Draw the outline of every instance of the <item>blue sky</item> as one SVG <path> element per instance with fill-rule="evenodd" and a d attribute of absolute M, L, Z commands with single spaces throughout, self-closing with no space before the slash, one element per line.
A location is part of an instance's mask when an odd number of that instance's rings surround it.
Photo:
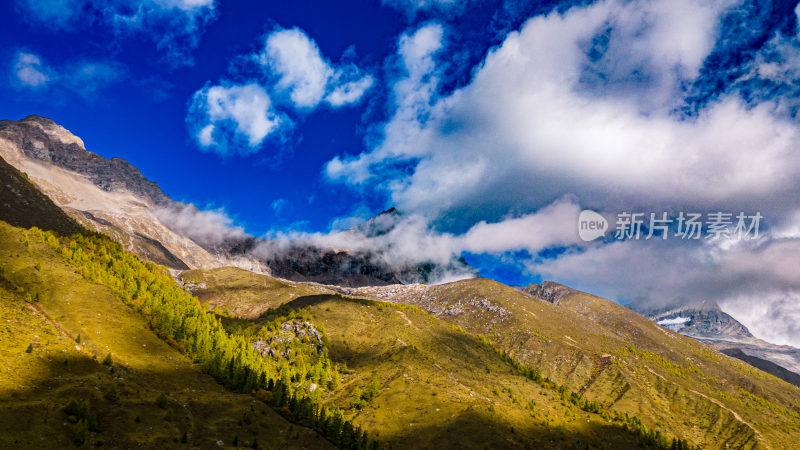
<path fill-rule="evenodd" d="M 220 209 L 251 234 L 338 242 L 336 232 L 396 205 L 405 215 L 394 234 L 382 241 L 400 258 L 443 259 L 462 254 L 485 275 L 514 285 L 550 278 L 621 301 L 639 298 L 659 300 L 701 298 L 719 301 L 751 327 L 778 341 L 800 343 L 800 275 L 787 269 L 800 246 L 800 156 L 797 151 L 800 62 L 796 2 L 660 0 L 578 2 L 442 0 L 244 2 L 209 0 L 42 0 L 5 1 L 0 19 L 0 117 L 16 120 L 32 113 L 50 117 L 82 138 L 91 152 L 127 159 L 175 199 L 196 204 L 201 209 Z M 763 237 L 756 242 L 598 241 L 587 244 L 577 239 L 576 214 L 586 207 L 611 216 L 623 211 L 662 212 L 760 211 L 766 219 Z"/>

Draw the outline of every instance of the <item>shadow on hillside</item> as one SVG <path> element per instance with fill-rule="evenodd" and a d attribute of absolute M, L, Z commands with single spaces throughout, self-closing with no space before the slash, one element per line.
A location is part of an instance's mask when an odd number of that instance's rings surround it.
<path fill-rule="evenodd" d="M 216 448 L 217 439 L 229 444 L 236 438 L 242 447 L 256 438 L 262 446 L 277 447 L 331 448 L 329 443 L 308 429 L 287 423 L 264 404 L 246 395 L 227 392 L 209 377 L 190 367 L 165 371 L 133 371 L 116 364 L 114 372 L 91 357 L 74 355 L 67 358 L 53 357 L 37 374 L 39 382 L 20 389 L 8 387 L 0 391 L 0 448 L 71 448 L 83 437 L 94 445 L 116 448 L 146 447 L 151 448 L 177 447 Z M 559 426 L 536 423 L 533 418 L 523 420 L 524 427 L 510 428 L 506 417 L 475 407 L 447 417 L 437 416 L 437 411 L 427 411 L 421 406 L 412 406 L 414 423 L 396 424 L 405 431 L 394 433 L 377 433 L 369 427 L 371 417 L 364 417 L 364 425 L 371 437 L 379 439 L 383 448 L 575 448 L 633 448 L 638 445 L 635 438 L 616 426 L 581 423 L 581 434 Z M 85 425 L 72 421 L 63 410 L 71 400 L 80 402 L 86 399 L 100 422 L 100 429 L 83 436 Z M 256 427 L 242 423 L 242 417 L 249 410 L 254 411 Z M 358 358 L 382 358 L 382 353 L 362 354 Z M 107 394 L 113 385 L 119 398 L 113 401 Z M 167 402 L 159 405 L 157 398 L 162 393 L 167 395 Z M 375 413 L 403 417 L 392 412 L 377 409 Z M 29 358 L 42 358 L 37 349 Z M 184 432 L 188 433 L 188 443 L 181 442 Z"/>
<path fill-rule="evenodd" d="M 236 438 L 240 447 L 249 447 L 256 438 L 262 448 L 334 448 L 311 429 L 288 423 L 268 406 L 249 395 L 228 391 L 210 377 L 192 367 L 163 371 L 128 370 L 121 364 L 114 364 L 114 370 L 87 356 L 58 357 L 57 353 L 43 368 L 40 360 L 35 382 L 31 381 L 22 386 L 0 385 L 0 448 L 27 449 L 76 448 L 87 442 L 90 447 L 101 446 L 109 448 L 216 448 L 219 439 L 229 446 Z M 89 422 L 67 414 L 65 408 L 73 401 L 80 404 L 85 402 L 96 419 L 96 426 L 89 427 Z M 26 357 L 39 358 L 38 349 Z"/>
<path fill-rule="evenodd" d="M 612 425 L 582 424 L 580 435 L 570 428 L 535 423 L 533 418 L 525 428 L 513 428 L 502 422 L 500 417 L 493 418 L 489 412 L 482 413 L 472 409 L 463 412 L 454 417 L 441 418 L 441 422 L 434 425 L 429 424 L 436 420 L 436 413 L 432 411 L 427 414 L 420 414 L 416 422 L 401 424 L 405 431 L 394 434 L 384 434 L 377 437 L 385 448 L 441 449 L 446 448 L 469 449 L 503 448 L 538 449 L 556 449 L 639 448 L 638 440 L 620 428 Z"/>

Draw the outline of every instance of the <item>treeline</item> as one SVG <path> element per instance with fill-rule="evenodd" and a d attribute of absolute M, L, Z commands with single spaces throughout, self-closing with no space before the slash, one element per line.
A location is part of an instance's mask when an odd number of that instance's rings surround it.
<path fill-rule="evenodd" d="M 282 357 L 264 357 L 254 349 L 248 333 L 230 333 L 223 325 L 219 317 L 212 313 L 193 296 L 177 286 L 167 270 L 151 262 L 143 262 L 123 248 L 120 244 L 101 234 L 91 233 L 61 237 L 54 233 L 32 228 L 23 237 L 24 243 L 34 240 L 44 243 L 71 265 L 76 266 L 76 272 L 88 280 L 109 287 L 124 303 L 140 312 L 148 321 L 152 329 L 163 339 L 201 365 L 205 371 L 227 387 L 238 392 L 254 393 L 263 392 L 263 396 L 288 420 L 311 427 L 341 448 L 354 449 L 376 448 L 376 443 L 369 444 L 365 433 L 343 418 L 340 410 L 327 411 L 319 406 L 318 394 L 312 399 L 304 381 L 321 381 L 326 387 L 333 380 L 338 383 L 339 372 L 325 355 L 310 362 Z"/>

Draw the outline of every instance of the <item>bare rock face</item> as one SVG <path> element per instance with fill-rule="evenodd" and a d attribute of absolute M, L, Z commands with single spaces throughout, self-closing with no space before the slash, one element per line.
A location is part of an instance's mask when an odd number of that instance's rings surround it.
<path fill-rule="evenodd" d="M 38 116 L 30 116 L 20 121 L 0 121 L 0 157 L 29 177 L 36 187 L 76 221 L 87 228 L 107 234 L 141 257 L 177 270 L 208 268 L 230 265 L 295 281 L 306 281 L 354 287 L 419 282 L 427 283 L 440 278 L 440 273 L 454 272 L 478 274 L 464 262 L 456 258 L 447 265 L 428 263 L 391 264 L 378 249 L 366 251 L 352 251 L 322 247 L 308 243 L 295 243 L 289 247 L 270 245 L 270 241 L 246 235 L 243 231 L 230 229 L 220 235 L 199 234 L 194 220 L 199 212 L 193 205 L 172 201 L 154 182 L 149 180 L 134 166 L 119 158 L 107 159 L 87 150 L 82 140 L 51 120 Z M 352 231 L 367 239 L 389 232 L 397 212 L 392 208 Z"/>
<path fill-rule="evenodd" d="M 87 228 L 107 234 L 121 243 L 126 249 L 155 262 L 178 270 L 222 265 L 219 261 L 191 240 L 172 231 L 155 216 L 154 209 L 159 205 L 169 204 L 170 200 L 155 183 L 149 181 L 133 166 L 121 159 L 106 159 L 85 149 L 83 141 L 49 119 L 36 116 L 30 116 L 20 121 L 0 121 L 0 156 L 20 171 L 26 174 L 36 187 L 76 221 Z"/>
<path fill-rule="evenodd" d="M 24 156 L 33 160 L 49 163 L 86 177 L 95 185 L 105 191 L 112 192 L 126 191 L 149 201 L 155 205 L 165 204 L 170 201 L 155 182 L 150 181 L 135 167 L 123 159 L 117 158 L 107 159 L 86 150 L 83 141 L 49 119 L 34 115 L 19 121 L 0 121 L 0 136 L 18 147 Z"/>
<path fill-rule="evenodd" d="M 578 292 L 568 287 L 552 281 L 545 281 L 540 284 L 534 284 L 518 289 L 541 299 L 557 305 L 559 304 L 561 299 L 569 295 Z"/>
<path fill-rule="evenodd" d="M 714 302 L 697 301 L 674 305 L 654 306 L 649 307 L 637 302 L 627 306 L 631 309 L 672 330 L 688 336 L 700 339 L 705 338 L 718 338 L 723 336 L 729 338 L 752 338 L 753 336 L 748 329 L 734 318 L 725 312 Z"/>

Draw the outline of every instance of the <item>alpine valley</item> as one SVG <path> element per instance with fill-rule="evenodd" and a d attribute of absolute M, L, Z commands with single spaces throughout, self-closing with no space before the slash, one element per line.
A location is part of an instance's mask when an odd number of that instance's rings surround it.
<path fill-rule="evenodd" d="M 46 117 L 0 122 L 0 448 L 219 448 L 539 448 L 790 449 L 800 443 L 800 350 L 763 342 L 715 304 L 701 301 L 672 305 L 631 304 L 631 308 L 551 281 L 517 288 L 482 277 L 462 259 L 399 264 L 389 258 L 390 249 L 350 250 L 305 242 L 286 245 L 229 228 L 224 236 L 205 234 L 188 219 L 198 208 L 172 199 L 125 160 L 104 158 L 87 150 L 82 140 Z M 399 212 L 391 209 L 345 232 L 366 242 L 387 232 Z M 458 281 L 434 284 L 445 273 L 460 273 Z"/>

